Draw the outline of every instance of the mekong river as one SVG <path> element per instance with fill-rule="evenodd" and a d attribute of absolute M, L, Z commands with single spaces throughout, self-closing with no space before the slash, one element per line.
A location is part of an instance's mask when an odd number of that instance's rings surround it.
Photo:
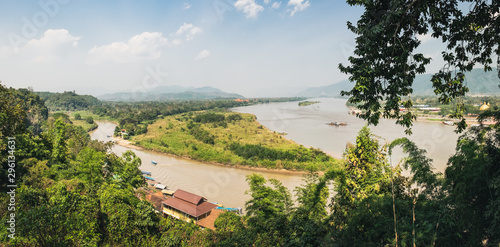
<path fill-rule="evenodd" d="M 294 194 L 293 190 L 302 183 L 302 175 L 293 173 L 283 173 L 259 170 L 252 170 L 214 165 L 152 152 L 138 150 L 116 145 L 112 149 L 118 156 L 127 150 L 133 150 L 142 160 L 141 170 L 152 172 L 152 176 L 157 181 L 173 190 L 180 188 L 187 191 L 206 197 L 209 201 L 221 203 L 227 207 L 242 207 L 250 197 L 244 193 L 249 189 L 245 176 L 255 173 L 263 175 L 267 179 L 274 178 L 279 180 Z M 347 142 L 354 143 L 359 130 L 365 125 L 364 121 L 348 114 L 348 109 L 345 105 L 346 99 L 321 98 L 316 100 L 321 103 L 303 107 L 299 107 L 297 102 L 272 103 L 242 107 L 231 109 L 236 112 L 249 113 L 256 115 L 259 122 L 266 127 L 274 131 L 284 131 L 288 133 L 285 137 L 305 146 L 319 148 L 337 158 L 341 158 Z M 408 137 L 421 148 L 427 150 L 427 155 L 434 160 L 435 171 L 443 172 L 446 166 L 447 159 L 453 154 L 458 135 L 453 132 L 454 127 L 446 126 L 439 122 L 434 123 L 416 122 L 413 128 L 413 135 Z M 370 126 L 374 134 L 380 137 L 382 143 L 389 142 L 404 135 L 404 128 L 394 124 L 394 120 L 381 119 L 378 126 Z M 106 142 L 112 140 L 106 135 L 112 135 L 116 125 L 108 122 L 98 122 L 99 127 L 91 133 L 91 138 Z M 396 150 L 391 159 L 394 166 L 403 155 L 400 150 Z M 348 122 L 347 126 L 336 127 L 324 124 L 331 121 Z M 156 161 L 158 165 L 151 164 L 152 159 Z"/>

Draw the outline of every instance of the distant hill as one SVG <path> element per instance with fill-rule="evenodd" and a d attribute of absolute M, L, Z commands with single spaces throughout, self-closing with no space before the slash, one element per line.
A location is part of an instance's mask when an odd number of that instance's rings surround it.
<path fill-rule="evenodd" d="M 305 90 L 297 94 L 296 95 L 296 96 L 303 97 L 340 97 L 340 93 L 342 90 L 346 91 L 351 89 L 353 85 L 354 84 L 350 83 L 347 79 L 336 83 L 325 86 L 317 87 L 312 87 Z"/>
<path fill-rule="evenodd" d="M 465 82 L 469 89 L 468 95 L 500 95 L 500 88 L 498 87 L 500 84 L 500 80 L 498 77 L 498 71 L 495 67 L 492 71 L 486 72 L 481 68 L 477 68 L 479 69 L 474 69 L 470 72 L 465 73 Z M 431 80 L 432 74 L 425 74 L 417 76 L 414 82 L 413 87 L 414 91 L 413 95 L 434 95 L 434 91 Z"/>
<path fill-rule="evenodd" d="M 467 86 L 470 88 L 468 95 L 500 95 L 500 80 L 498 77 L 498 70 L 495 68 L 491 71 L 485 73 L 482 68 L 474 69 L 471 72 L 465 73 Z M 342 90 L 346 91 L 351 90 L 354 85 L 355 84 L 343 79 L 342 81 L 322 87 L 311 87 L 297 94 L 296 96 L 307 97 L 339 97 Z M 416 76 L 413 86 L 413 95 L 434 95 L 431 81 L 430 81 L 433 74 L 424 74 Z"/>
<path fill-rule="evenodd" d="M 160 86 L 149 90 L 146 92 L 122 92 L 102 95 L 97 97 L 101 100 L 106 101 L 158 101 L 181 100 L 202 100 L 207 99 L 230 98 L 245 98 L 241 95 L 232 93 L 226 93 L 219 89 L 211 87 L 201 87 L 197 88 L 193 87 L 173 86 Z"/>
<path fill-rule="evenodd" d="M 75 110 L 88 109 L 88 107 L 96 105 L 100 105 L 102 103 L 98 99 L 93 96 L 89 95 L 79 95 L 71 91 L 67 91 L 62 93 L 44 92 L 33 92 L 45 101 L 45 105 L 52 111 L 58 111 L 63 110 L 61 111 Z"/>

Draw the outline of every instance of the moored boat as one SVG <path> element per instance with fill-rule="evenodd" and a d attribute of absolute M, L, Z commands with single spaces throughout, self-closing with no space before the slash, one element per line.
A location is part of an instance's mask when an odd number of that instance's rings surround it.
<path fill-rule="evenodd" d="M 348 124 L 345 122 L 328 122 L 327 125 L 338 126 L 345 126 Z"/>

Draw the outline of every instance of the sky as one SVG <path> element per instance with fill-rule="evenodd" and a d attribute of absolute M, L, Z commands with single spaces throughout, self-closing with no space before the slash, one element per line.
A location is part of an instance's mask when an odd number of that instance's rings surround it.
<path fill-rule="evenodd" d="M 247 97 L 269 96 L 274 93 L 278 96 L 280 91 L 300 90 L 307 87 L 324 86 L 340 81 L 349 77 L 338 70 L 338 63 L 347 63 L 347 59 L 354 49 L 356 36 L 347 29 L 347 21 L 355 22 L 363 12 L 362 8 L 349 6 L 345 1 L 317 0 L 158 0 L 140 1 L 50 0 L 30 1 L 0 0 L 0 80 L 3 85 L 16 88 L 32 87 L 36 91 L 73 91 L 96 96 L 109 93 L 127 91 L 151 91 L 157 86 L 180 85 L 190 87 L 212 86 L 227 92 L 240 94 Z M 440 42 L 429 37 L 421 37 L 423 54 L 438 58 L 442 47 Z"/>

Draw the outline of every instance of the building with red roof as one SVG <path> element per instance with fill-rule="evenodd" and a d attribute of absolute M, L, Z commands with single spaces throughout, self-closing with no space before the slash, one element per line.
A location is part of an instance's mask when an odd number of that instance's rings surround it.
<path fill-rule="evenodd" d="M 162 201 L 163 209 L 163 214 L 171 216 L 175 218 L 183 220 L 187 222 L 192 222 L 196 223 L 200 220 L 210 215 L 212 210 L 218 206 L 207 201 L 207 199 L 189 192 L 179 189 L 174 193 L 172 198 Z"/>

